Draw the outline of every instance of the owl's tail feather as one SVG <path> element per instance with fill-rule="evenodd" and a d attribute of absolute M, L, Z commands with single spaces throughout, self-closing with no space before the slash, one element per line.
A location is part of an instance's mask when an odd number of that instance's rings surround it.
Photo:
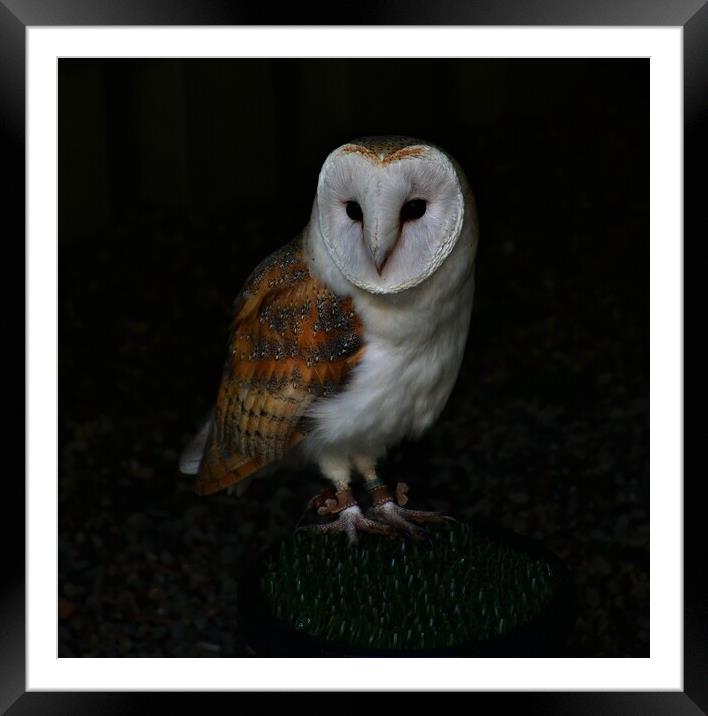
<path fill-rule="evenodd" d="M 210 445 L 204 453 L 199 469 L 195 486 L 196 493 L 200 495 L 209 495 L 229 487 L 250 476 L 263 466 L 262 461 L 257 458 L 253 458 L 232 453 L 226 454 L 211 440 Z M 236 490 L 239 495 L 246 490 Z"/>

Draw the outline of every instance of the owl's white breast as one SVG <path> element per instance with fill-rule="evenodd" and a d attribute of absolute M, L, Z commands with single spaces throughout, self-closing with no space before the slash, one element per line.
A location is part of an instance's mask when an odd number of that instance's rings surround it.
<path fill-rule="evenodd" d="M 381 296 L 367 293 L 346 282 L 317 242 L 308 248 L 311 270 L 337 293 L 351 295 L 364 327 L 365 355 L 356 367 L 345 390 L 333 397 L 315 402 L 308 413 L 314 425 L 302 445 L 306 453 L 315 458 L 328 453 L 380 457 L 387 449 L 407 436 L 416 436 L 432 425 L 444 407 L 455 383 L 465 348 L 474 292 L 474 258 L 477 236 L 463 236 L 449 257 L 436 273 L 419 286 L 398 294 Z"/>

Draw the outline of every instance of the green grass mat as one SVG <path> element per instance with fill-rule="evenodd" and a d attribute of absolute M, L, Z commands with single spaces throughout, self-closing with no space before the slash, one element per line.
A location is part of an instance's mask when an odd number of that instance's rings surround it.
<path fill-rule="evenodd" d="M 298 533 L 282 544 L 276 556 L 269 559 L 261 583 L 261 591 L 275 616 L 308 635 L 364 648 L 409 650 L 451 647 L 491 639 L 510 633 L 536 617 L 551 598 L 557 579 L 553 566 L 545 560 L 491 539 L 466 523 L 451 524 L 429 529 L 429 541 L 420 543 L 401 538 L 394 540 L 363 534 L 357 547 L 350 547 L 343 535 L 310 535 Z"/>

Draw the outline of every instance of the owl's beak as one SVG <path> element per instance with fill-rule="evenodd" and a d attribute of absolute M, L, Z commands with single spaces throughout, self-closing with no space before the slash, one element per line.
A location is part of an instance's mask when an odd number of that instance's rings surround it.
<path fill-rule="evenodd" d="M 373 231 L 369 236 L 365 230 L 365 239 L 368 247 L 375 267 L 379 276 L 381 275 L 386 265 L 398 242 L 400 234 L 397 226 L 394 230 L 385 232 Z"/>
<path fill-rule="evenodd" d="M 383 252 L 378 250 L 374 255 L 374 263 L 378 274 L 381 275 L 390 256 L 392 251 L 392 249 Z"/>

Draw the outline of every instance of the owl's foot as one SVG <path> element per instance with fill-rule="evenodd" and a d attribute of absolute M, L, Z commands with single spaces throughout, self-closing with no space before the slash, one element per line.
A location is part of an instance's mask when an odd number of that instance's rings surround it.
<path fill-rule="evenodd" d="M 341 532 L 345 533 L 351 545 L 358 542 L 358 532 L 367 532 L 383 536 L 391 537 L 395 536 L 396 531 L 390 526 L 365 517 L 358 506 L 354 505 L 343 510 L 334 521 L 323 524 L 306 525 L 298 528 L 298 531 L 304 531 L 316 534 L 331 534 Z"/>
<path fill-rule="evenodd" d="M 419 540 L 424 539 L 426 534 L 420 525 L 431 524 L 441 524 L 455 519 L 436 512 L 410 510 L 403 507 L 408 501 L 407 495 L 408 487 L 405 483 L 398 483 L 396 489 L 396 497 L 395 502 L 388 489 L 385 485 L 376 486 L 371 490 L 373 506 L 367 511 L 367 516 L 379 523 L 403 530 L 413 538 Z"/>
<path fill-rule="evenodd" d="M 358 532 L 366 532 L 391 537 L 395 535 L 395 531 L 392 527 L 364 516 L 353 497 L 350 489 L 335 492 L 329 490 L 312 500 L 311 504 L 320 516 L 337 515 L 333 521 L 323 524 L 315 524 L 299 527 L 297 531 L 305 531 L 318 534 L 330 534 L 340 532 L 347 534 L 350 544 L 357 543 Z"/>

